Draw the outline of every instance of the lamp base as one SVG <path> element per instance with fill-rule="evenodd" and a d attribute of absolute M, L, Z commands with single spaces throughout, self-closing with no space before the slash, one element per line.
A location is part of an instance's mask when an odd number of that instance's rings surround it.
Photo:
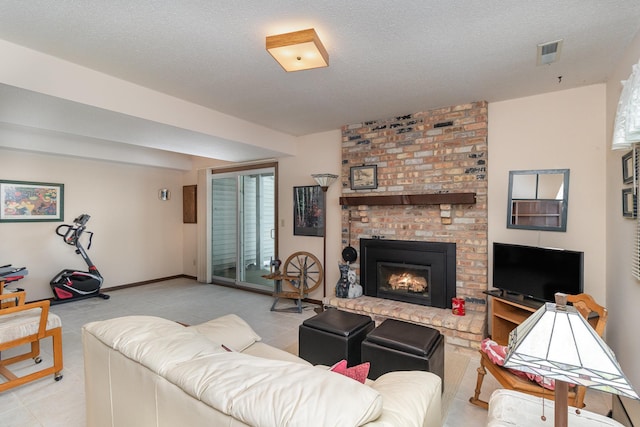
<path fill-rule="evenodd" d="M 565 381 L 556 380 L 555 385 L 554 422 L 555 427 L 567 427 L 568 423 L 568 385 Z"/>

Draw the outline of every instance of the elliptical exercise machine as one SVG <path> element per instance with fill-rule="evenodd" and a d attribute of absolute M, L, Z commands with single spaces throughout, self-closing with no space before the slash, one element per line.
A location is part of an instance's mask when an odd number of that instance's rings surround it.
<path fill-rule="evenodd" d="M 86 224 L 91 217 L 87 214 L 83 214 L 73 220 L 73 225 L 64 224 L 56 227 L 56 234 L 62 237 L 65 243 L 76 247 L 75 252 L 80 255 L 88 266 L 89 271 L 81 271 L 70 269 L 65 269 L 60 272 L 49 282 L 55 297 L 54 303 L 65 302 L 76 299 L 82 299 L 92 297 L 100 297 L 104 299 L 109 299 L 110 295 L 99 293 L 103 282 L 103 278 L 95 265 L 90 259 L 80 241 L 80 237 L 85 231 L 89 236 L 89 243 L 86 249 L 90 249 L 93 235 L 93 232 L 86 231 Z"/>

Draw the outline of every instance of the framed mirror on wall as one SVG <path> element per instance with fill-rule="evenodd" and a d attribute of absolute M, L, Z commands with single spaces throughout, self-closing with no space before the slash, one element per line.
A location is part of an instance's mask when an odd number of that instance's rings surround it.
<path fill-rule="evenodd" d="M 549 169 L 545 170 L 533 170 L 509 171 L 508 205 L 507 210 L 507 228 L 553 231 L 566 231 L 569 181 L 569 169 Z"/>

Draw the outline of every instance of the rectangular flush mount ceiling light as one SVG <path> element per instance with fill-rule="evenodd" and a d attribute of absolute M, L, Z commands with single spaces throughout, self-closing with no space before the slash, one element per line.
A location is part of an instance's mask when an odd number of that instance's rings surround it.
<path fill-rule="evenodd" d="M 266 36 L 266 49 L 273 57 L 287 72 L 304 70 L 323 67 L 327 67 L 329 63 L 329 57 L 327 52 L 314 29 L 307 29 L 290 33 L 270 36 Z"/>

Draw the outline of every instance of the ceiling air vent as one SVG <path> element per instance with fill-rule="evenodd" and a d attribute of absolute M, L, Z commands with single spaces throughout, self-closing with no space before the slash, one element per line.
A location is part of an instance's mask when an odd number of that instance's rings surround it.
<path fill-rule="evenodd" d="M 539 44 L 537 46 L 537 65 L 543 65 L 550 64 L 558 60 L 561 52 L 563 40 L 561 39 L 555 41 Z"/>

